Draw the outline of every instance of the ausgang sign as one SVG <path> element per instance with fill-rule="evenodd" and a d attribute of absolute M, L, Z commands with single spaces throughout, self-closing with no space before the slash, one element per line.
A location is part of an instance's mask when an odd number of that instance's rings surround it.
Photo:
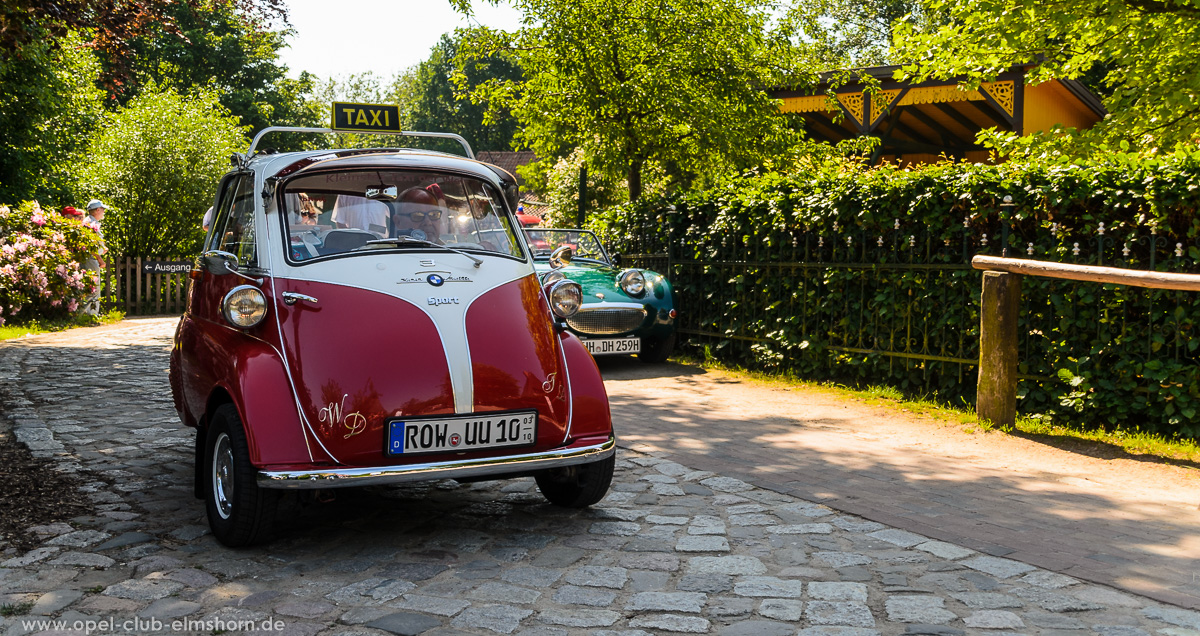
<path fill-rule="evenodd" d="M 189 271 L 194 267 L 192 261 L 142 261 L 142 271 L 148 273 L 177 273 Z"/>
<path fill-rule="evenodd" d="M 367 132 L 401 132 L 399 109 L 398 105 L 376 104 L 342 103 L 334 102 L 332 106 L 332 129 L 337 130 Z"/>

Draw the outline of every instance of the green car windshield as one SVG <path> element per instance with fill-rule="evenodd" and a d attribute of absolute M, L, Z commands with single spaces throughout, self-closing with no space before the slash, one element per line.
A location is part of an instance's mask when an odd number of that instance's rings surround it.
<path fill-rule="evenodd" d="M 544 260 L 548 259 L 554 250 L 563 246 L 570 246 L 574 253 L 572 258 L 581 258 L 610 264 L 610 261 L 600 242 L 593 233 L 589 231 L 569 229 L 525 229 L 527 241 L 535 259 Z"/>

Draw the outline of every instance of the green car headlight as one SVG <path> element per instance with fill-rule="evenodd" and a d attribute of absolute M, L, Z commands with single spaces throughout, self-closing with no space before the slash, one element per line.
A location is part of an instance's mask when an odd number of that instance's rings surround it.
<path fill-rule="evenodd" d="M 550 289 L 549 295 L 550 305 L 554 314 L 562 318 L 566 318 L 575 314 L 580 308 L 582 304 L 582 290 L 578 283 L 567 280 L 555 282 Z"/>
<path fill-rule="evenodd" d="M 627 295 L 635 297 L 640 296 L 645 292 L 646 286 L 646 281 L 641 271 L 634 269 L 628 269 L 623 271 L 618 275 L 617 280 L 618 285 Z"/>

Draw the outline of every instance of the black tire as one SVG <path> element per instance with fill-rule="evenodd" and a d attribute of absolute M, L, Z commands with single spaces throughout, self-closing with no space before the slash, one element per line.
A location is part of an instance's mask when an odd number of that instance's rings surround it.
<path fill-rule="evenodd" d="M 555 505 L 570 508 L 583 508 L 599 502 L 606 495 L 612 480 L 615 464 L 615 455 L 602 460 L 586 464 L 547 470 L 537 474 L 535 478 L 539 489 L 549 502 Z"/>
<path fill-rule="evenodd" d="M 256 471 L 249 460 L 248 446 L 242 423 L 234 405 L 226 404 L 216 409 L 208 427 L 204 456 L 205 462 L 203 475 L 207 517 L 214 536 L 227 547 L 243 547 L 269 540 L 279 498 L 278 491 L 260 488 L 256 481 Z"/>
<path fill-rule="evenodd" d="M 657 340 L 643 337 L 641 345 L 641 352 L 637 354 L 638 359 L 646 363 L 661 363 L 666 361 L 675 348 L 677 336 L 675 332 L 671 332 L 667 337 Z"/>

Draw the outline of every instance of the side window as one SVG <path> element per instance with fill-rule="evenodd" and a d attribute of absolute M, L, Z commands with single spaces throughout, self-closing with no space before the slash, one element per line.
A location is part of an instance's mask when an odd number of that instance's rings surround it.
<path fill-rule="evenodd" d="M 239 179 L 231 197 L 222 196 L 220 204 L 222 209 L 218 212 L 217 219 L 214 223 L 214 238 L 212 242 L 215 248 L 236 255 L 241 267 L 258 267 L 256 243 L 256 232 L 254 210 L 253 175 L 246 175 Z"/>
<path fill-rule="evenodd" d="M 221 242 L 219 238 L 222 234 L 217 230 L 225 225 L 234 197 L 238 184 L 242 177 L 237 174 L 229 174 L 220 183 L 213 215 L 210 221 L 210 228 L 204 244 L 204 251 L 219 249 Z"/>

